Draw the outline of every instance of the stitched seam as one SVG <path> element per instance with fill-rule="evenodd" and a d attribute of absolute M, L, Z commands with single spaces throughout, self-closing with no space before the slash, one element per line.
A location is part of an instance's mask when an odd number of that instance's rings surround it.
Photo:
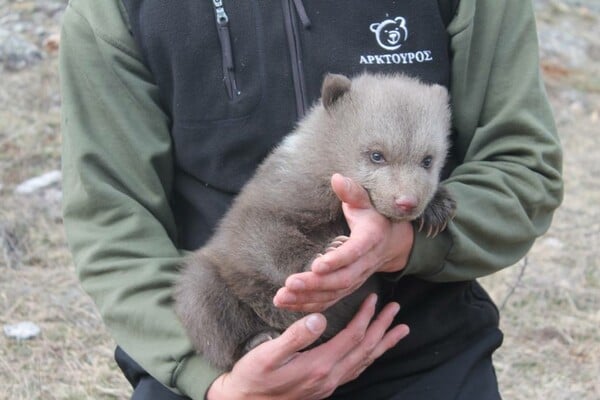
<path fill-rule="evenodd" d="M 133 58 L 139 61 L 142 61 L 139 55 L 133 50 L 128 47 L 122 43 L 112 38 L 108 35 L 95 29 L 94 27 L 81 11 L 70 2 L 68 5 L 71 9 L 85 21 L 94 35 L 106 43 L 122 51 Z"/>
<path fill-rule="evenodd" d="M 101 40 L 106 43 L 118 49 L 123 50 L 126 54 L 130 55 L 137 61 L 145 65 L 143 61 L 136 55 L 131 53 L 131 50 L 125 47 L 124 49 L 122 45 L 114 45 L 110 40 L 108 41 L 102 37 L 98 36 L 98 32 L 94 29 L 87 18 L 79 11 L 71 5 L 71 9 L 78 15 L 87 23 L 88 27 L 93 34 Z M 144 109 L 144 106 L 132 92 L 129 87 L 118 74 L 116 74 L 113 67 L 109 65 L 109 67 L 113 75 L 127 94 L 128 98 L 139 108 Z M 86 74 L 86 80 L 90 81 L 89 79 Z"/>

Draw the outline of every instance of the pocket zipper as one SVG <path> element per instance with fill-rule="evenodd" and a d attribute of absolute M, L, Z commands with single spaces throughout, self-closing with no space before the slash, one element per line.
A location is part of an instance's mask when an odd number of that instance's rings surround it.
<path fill-rule="evenodd" d="M 223 70 L 223 79 L 229 98 L 233 99 L 241 94 L 237 86 L 234 67 L 233 54 L 231 43 L 228 14 L 225 11 L 222 0 L 212 0 L 214 8 L 217 26 L 218 35 L 221 47 Z"/>
<path fill-rule="evenodd" d="M 292 77 L 296 99 L 296 104 L 297 118 L 300 119 L 305 115 L 307 108 L 306 88 L 302 56 L 300 42 L 300 36 L 297 22 L 293 12 L 293 6 L 296 6 L 296 12 L 302 23 L 304 29 L 309 29 L 311 24 L 303 5 L 302 1 L 296 0 L 282 0 L 282 4 L 284 16 L 284 22 L 290 55 L 292 70 Z"/>

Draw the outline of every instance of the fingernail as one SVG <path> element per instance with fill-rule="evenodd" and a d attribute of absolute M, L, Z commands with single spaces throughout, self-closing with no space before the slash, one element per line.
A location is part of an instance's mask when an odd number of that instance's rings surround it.
<path fill-rule="evenodd" d="M 301 290 L 305 289 L 306 285 L 305 284 L 302 280 L 298 279 L 293 279 L 287 284 L 286 285 L 287 287 L 292 290 Z"/>
<path fill-rule="evenodd" d="M 306 327 L 313 333 L 318 334 L 324 329 L 325 321 L 324 322 L 324 317 L 319 314 L 312 314 L 310 315 L 309 315 L 305 322 Z"/>
<path fill-rule="evenodd" d="M 405 337 L 410 334 L 410 328 L 406 325 L 402 325 L 399 327 L 403 329 L 400 330 L 400 333 L 401 337 Z"/>
<path fill-rule="evenodd" d="M 372 293 L 368 296 L 370 296 L 369 301 L 370 305 L 374 307 L 375 306 L 376 306 L 378 299 L 378 295 L 374 293 Z"/>
<path fill-rule="evenodd" d="M 350 190 L 351 189 L 352 183 L 350 179 L 346 177 L 344 177 L 344 179 L 345 185 L 347 190 Z"/>

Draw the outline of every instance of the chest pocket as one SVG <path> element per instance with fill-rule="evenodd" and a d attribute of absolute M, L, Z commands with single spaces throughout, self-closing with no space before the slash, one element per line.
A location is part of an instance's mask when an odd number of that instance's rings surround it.
<path fill-rule="evenodd" d="M 224 192 L 235 193 L 249 177 L 276 140 L 266 135 L 258 141 L 252 126 L 259 126 L 257 119 L 262 112 L 257 112 L 264 94 L 264 66 L 263 47 L 259 38 L 261 23 L 256 1 L 214 0 L 179 0 L 175 3 L 150 0 L 122 0 L 129 18 L 132 33 L 159 88 L 166 110 L 171 117 L 171 129 L 176 167 L 176 182 L 181 175 L 198 185 L 214 188 Z M 190 190 L 192 184 L 186 183 L 185 189 Z"/>
<path fill-rule="evenodd" d="M 241 118 L 251 113 L 260 101 L 263 70 L 262 56 L 257 35 L 257 13 L 253 2 L 226 0 L 178 0 L 176 6 L 165 6 L 161 1 L 123 0 L 135 38 L 140 46 L 146 62 L 156 79 L 164 100 L 173 120 L 184 125 L 193 125 L 200 122 L 211 122 Z"/>
<path fill-rule="evenodd" d="M 292 129 L 302 109 L 307 109 L 318 99 L 323 76 L 330 71 L 351 76 L 366 71 L 387 73 L 403 72 L 432 83 L 447 84 L 449 72 L 448 39 L 436 0 L 402 0 L 363 1 L 283 0 L 278 1 L 236 0 L 178 0 L 174 6 L 169 2 L 150 0 L 122 0 L 130 17 L 132 31 L 155 78 L 172 119 L 171 129 L 176 166 L 176 181 L 185 176 L 186 182 L 177 191 L 193 191 L 208 188 L 231 194 L 237 193 L 271 149 Z M 302 24 L 301 7 L 312 22 L 309 27 Z"/>

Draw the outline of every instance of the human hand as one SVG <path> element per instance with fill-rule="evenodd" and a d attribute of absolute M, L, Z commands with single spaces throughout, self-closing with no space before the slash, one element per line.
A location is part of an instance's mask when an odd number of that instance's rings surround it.
<path fill-rule="evenodd" d="M 360 309 L 348 326 L 327 342 L 309 350 L 300 351 L 316 341 L 325 330 L 326 320 L 322 314 L 312 314 L 297 321 L 278 337 L 262 344 L 250 351 L 236 363 L 231 371 L 222 375 L 212 384 L 207 393 L 207 400 L 235 400 L 239 399 L 252 400 L 268 399 L 273 400 L 281 399 L 290 400 L 300 399 L 315 400 L 327 397 L 339 386 L 356 378 L 374 361 L 408 334 L 409 330 L 406 325 L 398 325 L 387 331 L 399 309 L 399 305 L 395 303 L 388 303 L 373 321 L 377 296 L 371 294 L 363 303 Z"/>
<path fill-rule="evenodd" d="M 375 272 L 398 272 L 406 266 L 414 240 L 414 231 L 411 222 L 392 222 L 377 212 L 371 203 L 367 192 L 361 186 L 339 174 L 334 174 L 331 181 L 332 188 L 342 202 L 343 211 L 351 232 L 349 239 L 340 246 L 315 259 L 311 266 L 310 271 L 294 274 L 288 277 L 283 288 L 278 291 L 274 298 L 274 304 L 278 307 L 301 312 L 321 312 L 357 289 Z"/>

